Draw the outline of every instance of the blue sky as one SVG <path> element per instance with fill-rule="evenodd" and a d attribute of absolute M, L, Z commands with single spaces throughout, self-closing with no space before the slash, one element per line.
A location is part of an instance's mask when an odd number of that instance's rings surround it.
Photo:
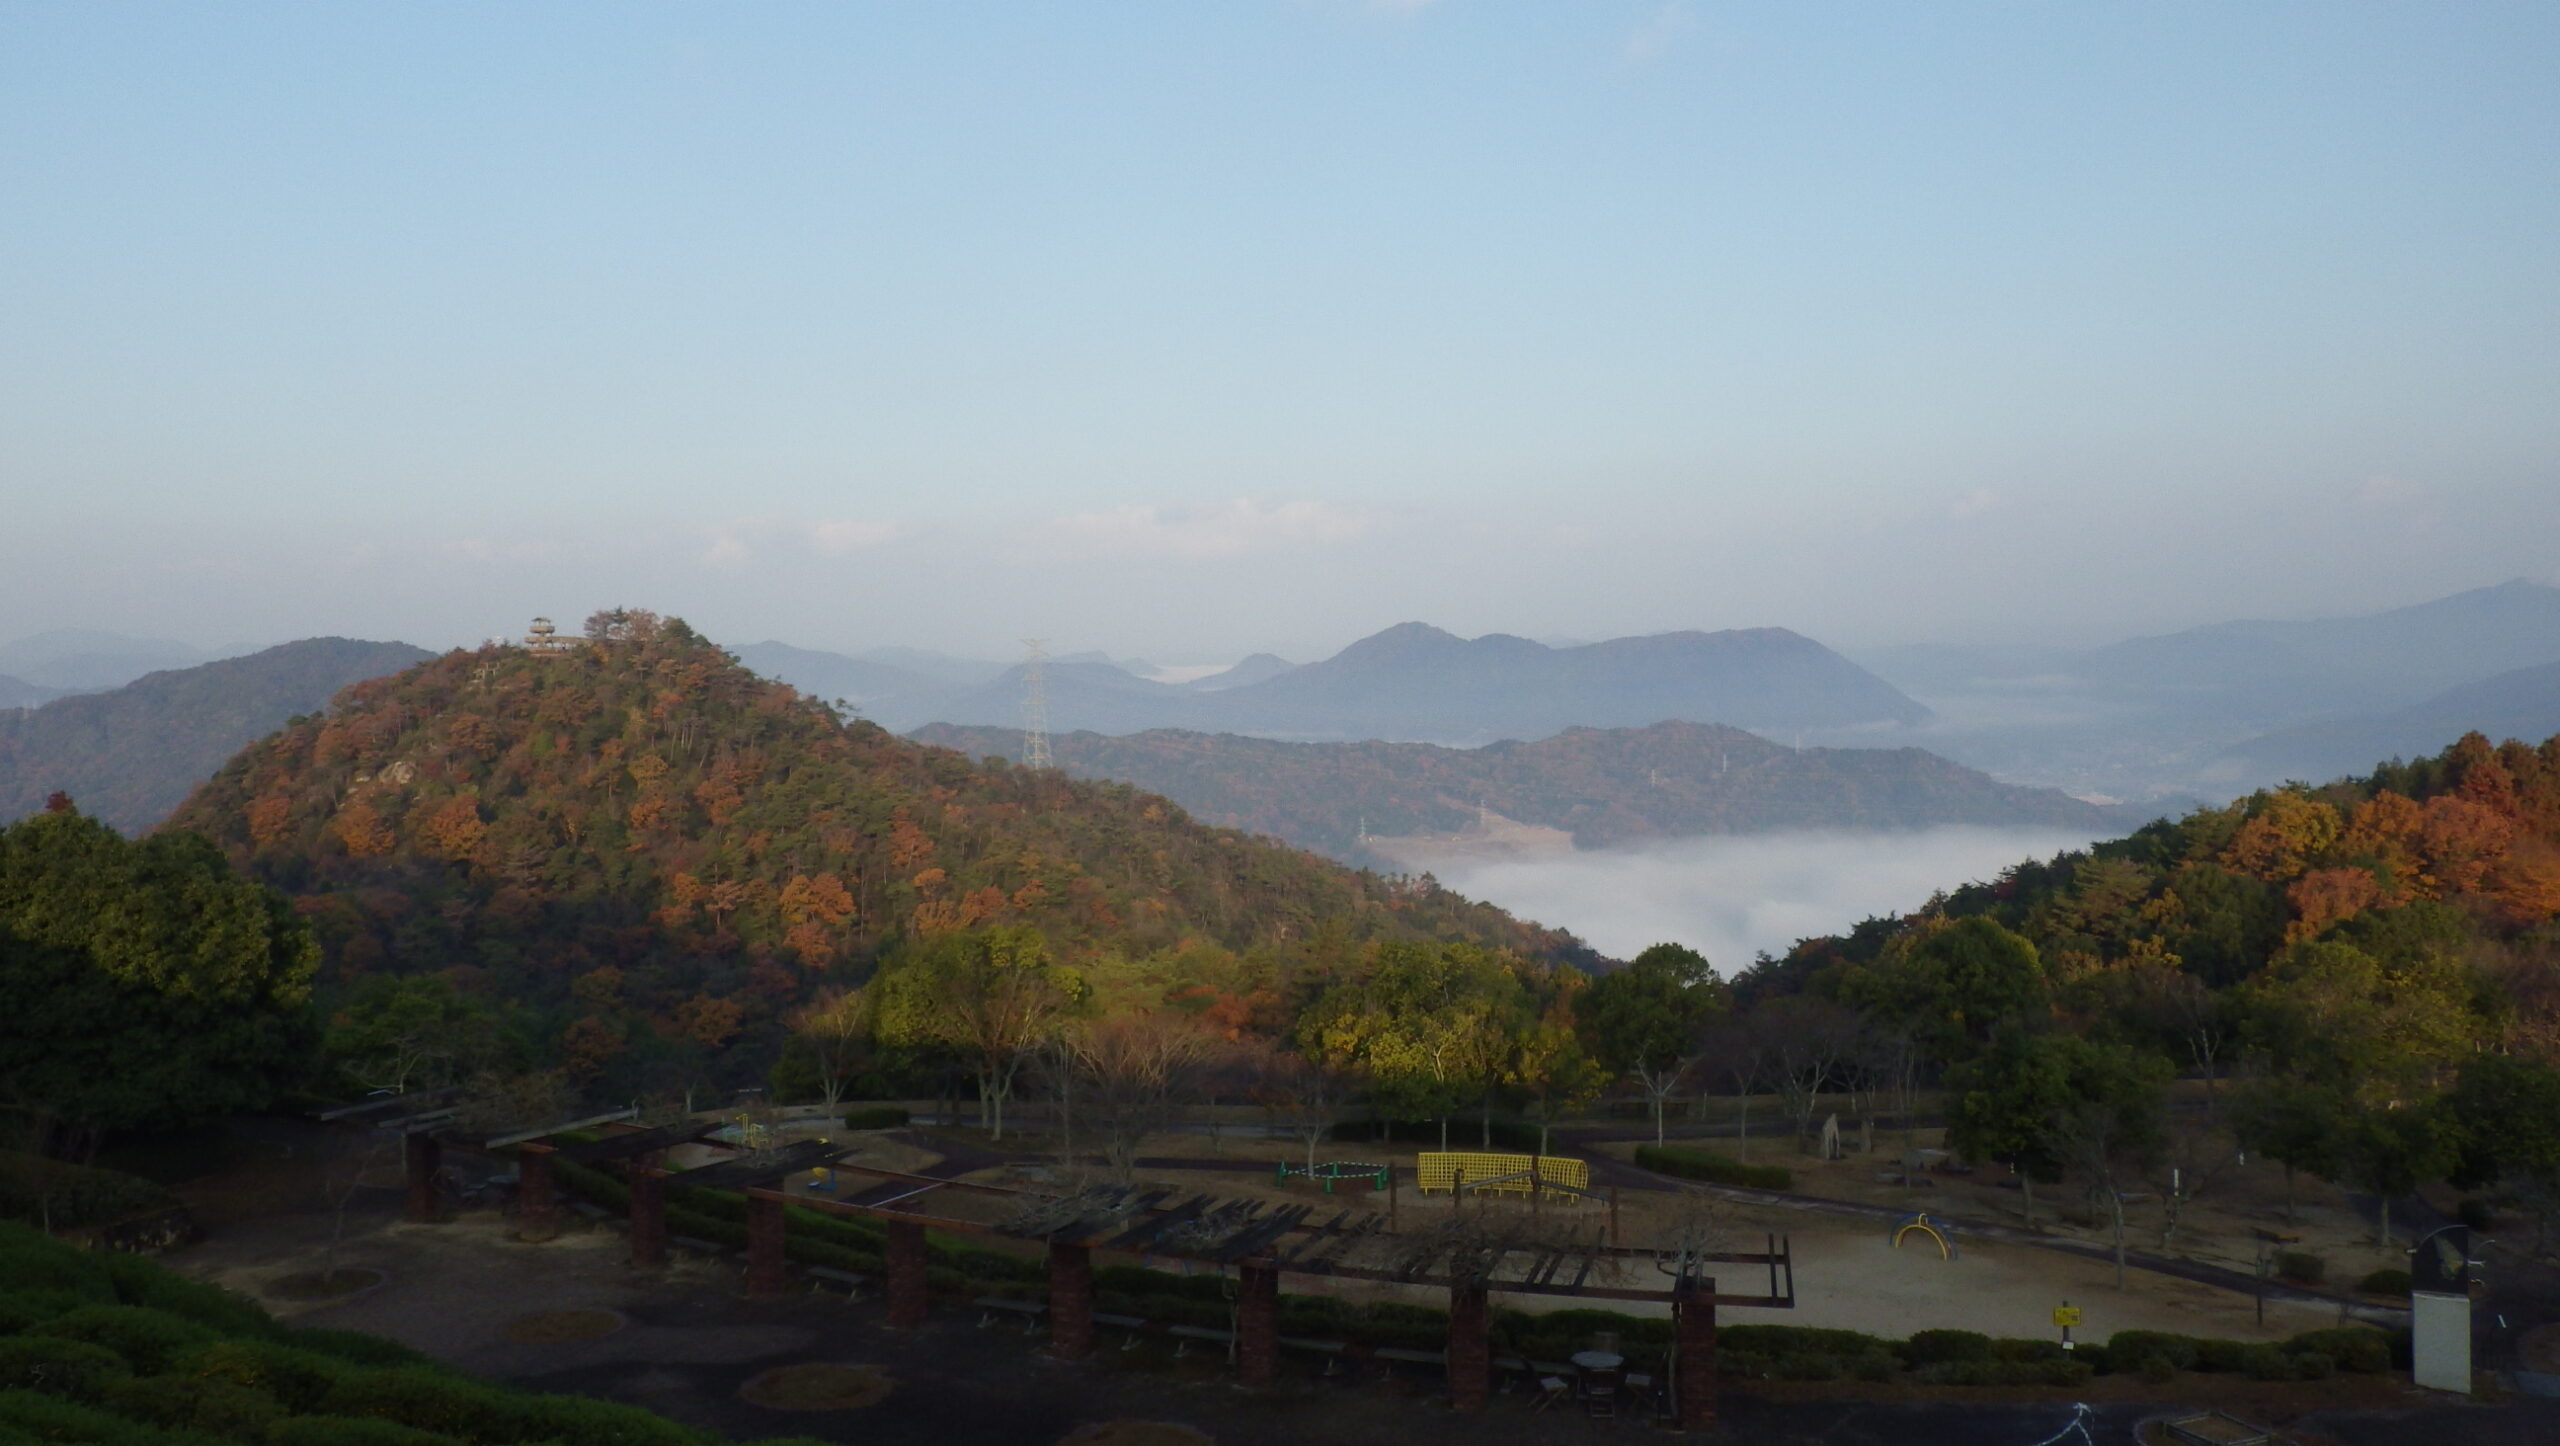
<path fill-rule="evenodd" d="M 1543 637 L 1780 623 L 1842 645 L 1971 638 L 2093 641 L 2231 616 L 2365 611 L 2560 566 L 2560 14 L 2550 5 L 1424 3 L 1288 0 L 1149 5 L 79 5 L 0 0 L 0 636 L 83 622 L 210 643 L 334 632 L 449 644 L 618 601 L 683 613 L 719 638 L 1010 652 L 1023 634 L 1182 662 L 1268 647 L 1305 658 L 1404 618 Z"/>

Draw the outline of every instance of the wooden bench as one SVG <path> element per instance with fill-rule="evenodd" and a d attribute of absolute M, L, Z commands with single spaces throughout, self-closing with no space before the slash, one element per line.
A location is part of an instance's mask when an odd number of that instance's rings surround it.
<path fill-rule="evenodd" d="M 1023 1317 L 1025 1334 L 1036 1333 L 1049 1309 L 1045 1303 L 996 1297 L 982 1297 L 973 1302 L 983 1311 L 978 1326 L 983 1329 L 994 1322 L 999 1313 L 1011 1313 Z"/>
<path fill-rule="evenodd" d="M 1236 1337 L 1233 1332 L 1220 1329 L 1178 1324 L 1171 1327 L 1169 1333 L 1177 1338 L 1176 1358 L 1181 1360 L 1187 1353 L 1188 1345 L 1195 1340 L 1225 1345 L 1233 1343 Z"/>
<path fill-rule="evenodd" d="M 582 1200 L 569 1201 L 569 1208 L 574 1212 L 592 1221 L 599 1222 L 607 1222 L 615 1218 L 602 1208 L 588 1201 Z"/>
<path fill-rule="evenodd" d="M 710 1259 L 730 1252 L 730 1248 L 718 1242 L 688 1235 L 669 1235 L 666 1244 Z"/>
<path fill-rule="evenodd" d="M 1140 1343 L 1140 1335 L 1148 1323 L 1144 1317 L 1097 1312 L 1090 1317 L 1096 1326 L 1124 1330 L 1128 1333 L 1120 1349 L 1124 1351 L 1136 1348 Z"/>
<path fill-rule="evenodd" d="M 1387 1374 L 1391 1375 L 1393 1364 L 1409 1364 L 1431 1366 L 1446 1370 L 1447 1354 L 1445 1350 L 1419 1350 L 1407 1348 L 1374 1348 L 1370 1353 L 1371 1360 L 1381 1364 Z"/>
<path fill-rule="evenodd" d="M 1325 1357 L 1323 1376 L 1330 1377 L 1336 1374 L 1340 1360 L 1349 1347 L 1346 1341 L 1284 1335 L 1277 1338 L 1280 1348 L 1316 1353 Z"/>
<path fill-rule="evenodd" d="M 862 1290 L 869 1282 L 869 1276 L 825 1266 L 809 1266 L 805 1271 L 812 1279 L 811 1294 L 820 1294 L 830 1281 L 844 1288 L 847 1304 L 860 1300 Z"/>

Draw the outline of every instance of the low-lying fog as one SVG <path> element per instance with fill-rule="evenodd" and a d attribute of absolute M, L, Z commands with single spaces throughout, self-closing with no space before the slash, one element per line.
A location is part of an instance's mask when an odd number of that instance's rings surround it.
<path fill-rule="evenodd" d="M 2060 829 L 1948 826 L 1908 832 L 1803 831 L 1691 838 L 1638 848 L 1589 851 L 1530 859 L 1443 864 L 1437 874 L 1447 886 L 1549 925 L 1569 928 L 1605 953 L 1622 959 L 1666 939 L 1698 948 L 1727 977 L 1748 966 L 1759 951 L 1781 954 L 1800 937 L 1839 932 L 1870 916 L 1909 912 L 1939 890 L 1993 877 L 2012 862 L 2090 845 L 2088 833 Z"/>

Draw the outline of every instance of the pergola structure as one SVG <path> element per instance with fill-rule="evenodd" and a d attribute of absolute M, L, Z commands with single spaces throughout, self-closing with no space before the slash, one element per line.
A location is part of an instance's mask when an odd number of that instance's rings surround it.
<path fill-rule="evenodd" d="M 1280 1280 L 1289 1274 L 1442 1288 L 1450 1297 L 1446 1366 L 1453 1409 L 1482 1409 L 1491 1395 L 1490 1296 L 1504 1294 L 1669 1304 L 1675 1320 L 1673 1383 L 1678 1421 L 1687 1430 L 1714 1424 L 1715 1307 L 1793 1308 L 1792 1250 L 1774 1235 L 1761 1252 L 1667 1251 L 1615 1246 L 1595 1224 L 1590 1241 L 1505 1243 L 1454 1232 L 1422 1237 L 1390 1234 L 1372 1212 L 1151 1189 L 1052 1194 L 846 1165 L 885 1182 L 865 1198 L 834 1200 L 750 1187 L 749 1291 L 781 1289 L 786 1279 L 783 1204 L 878 1220 L 884 1229 L 888 1324 L 913 1330 L 928 1318 L 925 1230 L 1042 1242 L 1046 1248 L 1052 1354 L 1080 1359 L 1094 1348 L 1092 1252 L 1104 1249 L 1237 1271 L 1236 1353 L 1244 1384 L 1267 1387 L 1278 1377 Z M 1769 1277 L 1766 1294 L 1722 1294 L 1705 1269 L 1717 1263 L 1762 1267 Z M 1668 1288 L 1621 1283 L 1635 1265 L 1667 1275 Z M 751 1225 L 761 1207 L 775 1224 L 761 1235 Z M 930 1195 L 954 1207 L 930 1214 L 920 1204 Z"/>
<path fill-rule="evenodd" d="M 1756 1252 L 1626 1247 L 1596 1221 L 1586 1242 L 1550 1212 L 1548 1231 L 1397 1234 L 1377 1214 L 1355 1207 L 1271 1202 L 1176 1191 L 1103 1188 L 1065 1194 L 910 1174 L 843 1161 L 848 1148 L 810 1139 L 677 1172 L 662 1168 L 667 1151 L 709 1139 L 722 1125 L 696 1119 L 552 1144 L 557 1135 L 630 1119 L 628 1111 L 477 1139 L 456 1130 L 463 1091 L 448 1089 L 370 1100 L 322 1111 L 319 1116 L 403 1135 L 411 1221 L 436 1220 L 435 1180 L 444 1143 L 491 1153 L 512 1148 L 520 1167 L 520 1233 L 538 1241 L 557 1232 L 553 1162 L 622 1163 L 629 1181 L 631 1262 L 642 1267 L 665 1264 L 665 1182 L 743 1192 L 746 1202 L 746 1287 L 751 1297 L 778 1297 L 790 1289 L 786 1205 L 878 1221 L 883 1229 L 888 1325 L 917 1329 L 929 1318 L 926 1230 L 1038 1242 L 1046 1251 L 1050 1353 L 1070 1361 L 1090 1354 L 1095 1339 L 1093 1251 L 1113 1251 L 1237 1272 L 1236 1357 L 1244 1385 L 1265 1388 L 1278 1379 L 1280 1281 L 1290 1274 L 1445 1289 L 1450 1299 L 1446 1367 L 1452 1408 L 1480 1410 L 1492 1395 L 1491 1296 L 1526 1295 L 1669 1304 L 1675 1323 L 1672 1381 L 1677 1423 L 1693 1431 L 1714 1425 L 1716 1307 L 1793 1308 L 1792 1249 L 1781 1235 Z M 850 1199 L 793 1193 L 780 1187 L 793 1175 L 830 1166 L 875 1177 L 881 1184 Z M 1709 1266 L 1756 1266 L 1768 1275 L 1764 1294 L 1721 1293 Z M 1668 1286 L 1628 1284 L 1637 1267 L 1660 1272 Z"/>

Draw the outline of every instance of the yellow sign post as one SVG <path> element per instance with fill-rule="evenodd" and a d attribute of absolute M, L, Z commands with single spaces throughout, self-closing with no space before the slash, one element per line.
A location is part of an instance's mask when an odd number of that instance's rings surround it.
<path fill-rule="evenodd" d="M 2076 1350 L 2076 1345 L 2072 1338 L 2071 1330 L 2082 1322 L 2082 1310 L 2065 1301 L 2052 1310 L 2052 1322 L 2061 1330 L 2061 1346 L 2067 1351 Z"/>

